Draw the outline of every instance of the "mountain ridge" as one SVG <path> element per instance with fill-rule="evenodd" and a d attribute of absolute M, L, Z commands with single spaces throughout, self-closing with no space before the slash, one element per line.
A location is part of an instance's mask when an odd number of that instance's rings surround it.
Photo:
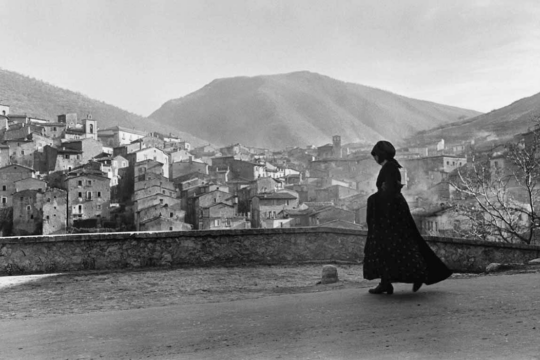
<path fill-rule="evenodd" d="M 334 79 L 325 75 L 304 71 L 284 74 L 230 77 L 214 80 L 200 89 L 183 97 L 167 101 L 148 117 L 162 124 L 181 127 L 190 133 L 220 145 L 226 145 L 239 142 L 249 146 L 266 147 L 272 149 L 326 143 L 334 135 L 341 135 L 344 142 L 371 141 L 378 137 L 400 142 L 405 135 L 434 126 L 477 115 L 476 111 L 414 99 L 375 88 Z"/>
<path fill-rule="evenodd" d="M 538 93 L 515 101 L 508 105 L 481 115 L 436 128 L 422 131 L 410 137 L 409 141 L 419 143 L 434 142 L 443 138 L 447 141 L 453 142 L 466 141 L 485 138 L 496 139 L 500 142 L 508 141 L 516 134 L 529 131 L 531 127 L 538 125 L 540 121 L 540 93 Z"/>

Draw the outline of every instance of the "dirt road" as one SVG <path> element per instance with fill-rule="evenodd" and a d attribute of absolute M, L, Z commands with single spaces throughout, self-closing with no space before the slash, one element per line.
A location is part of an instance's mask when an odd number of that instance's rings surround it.
<path fill-rule="evenodd" d="M 97 311 L 88 313 L 33 317 L 22 319 L 5 319 L 0 322 L 0 359 L 285 359 L 540 359 L 540 273 L 519 274 L 453 279 L 421 289 L 418 293 L 411 293 L 409 285 L 397 285 L 395 295 L 371 295 L 362 287 L 318 288 L 327 291 L 286 294 L 215 303 L 181 304 L 141 309 Z"/>

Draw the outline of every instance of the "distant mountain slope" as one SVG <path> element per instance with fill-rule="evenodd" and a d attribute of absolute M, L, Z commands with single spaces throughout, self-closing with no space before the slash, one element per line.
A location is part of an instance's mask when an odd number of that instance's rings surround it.
<path fill-rule="evenodd" d="M 469 140 L 475 138 L 479 138 L 488 137 L 492 139 L 497 138 L 502 141 L 509 140 L 512 136 L 526 131 L 540 121 L 540 93 L 517 101 L 507 106 L 476 117 L 439 127 L 439 128 L 423 131 L 411 137 L 411 141 L 416 142 L 432 142 L 444 139 L 451 142 Z"/>
<path fill-rule="evenodd" d="M 184 139 L 193 142 L 196 146 L 207 142 L 181 131 L 178 127 L 171 127 L 154 123 L 150 120 L 97 100 L 92 99 L 79 93 L 69 91 L 17 73 L 0 69 L 0 104 L 9 105 L 11 114 L 26 114 L 30 116 L 57 121 L 57 115 L 68 113 L 78 113 L 80 118 L 85 118 L 87 114 L 92 114 L 93 118 L 97 120 L 99 129 L 118 125 L 145 131 L 157 131 L 167 133 L 172 132 Z"/>
<path fill-rule="evenodd" d="M 199 90 L 182 98 L 169 101 L 149 116 L 161 124 L 178 128 L 219 145 L 227 145 L 239 142 L 245 145 L 277 149 L 289 146 L 321 145 L 330 142 L 332 135 L 341 135 L 343 143 L 360 141 L 371 142 L 381 138 L 398 141 L 418 131 L 477 115 L 479 112 L 404 97 L 388 92 L 356 84 L 342 82 L 329 77 L 304 71 L 287 74 L 250 77 L 239 77 L 215 80 Z"/>

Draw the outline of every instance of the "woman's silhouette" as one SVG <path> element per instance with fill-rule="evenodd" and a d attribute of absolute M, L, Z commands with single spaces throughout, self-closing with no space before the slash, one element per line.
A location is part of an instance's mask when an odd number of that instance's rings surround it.
<path fill-rule="evenodd" d="M 410 212 L 409 207 L 401 192 L 401 175 L 399 170 L 401 166 L 394 158 L 396 152 L 394 147 L 389 141 L 379 141 L 374 147 L 371 153 L 377 163 L 382 166 L 377 179 L 376 184 L 378 191 L 367 199 L 367 216 L 368 234 L 364 251 L 364 278 L 370 280 L 380 278 L 382 282 L 375 288 L 368 291 L 373 294 L 393 293 L 392 282 L 412 283 L 415 293 L 424 284 L 430 285 L 448 278 L 452 273 L 430 248 L 420 234 Z"/>

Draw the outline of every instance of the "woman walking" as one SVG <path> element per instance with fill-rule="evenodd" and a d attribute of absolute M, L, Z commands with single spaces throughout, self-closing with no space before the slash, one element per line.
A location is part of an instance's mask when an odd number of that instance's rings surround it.
<path fill-rule="evenodd" d="M 401 192 L 401 175 L 399 171 L 400 165 L 394 158 L 396 152 L 394 147 L 389 141 L 379 141 L 374 147 L 371 153 L 377 163 L 382 166 L 377 179 L 376 184 L 378 191 L 367 199 L 367 216 L 368 234 L 364 251 L 364 263 L 363 268 L 364 278 L 370 280 L 380 278 L 380 285 L 368 291 L 373 294 L 393 294 L 393 282 L 413 283 L 413 292 L 418 291 L 423 284 L 430 285 L 448 278 L 452 273 L 430 248 L 420 234 L 410 212 L 409 207 Z"/>

